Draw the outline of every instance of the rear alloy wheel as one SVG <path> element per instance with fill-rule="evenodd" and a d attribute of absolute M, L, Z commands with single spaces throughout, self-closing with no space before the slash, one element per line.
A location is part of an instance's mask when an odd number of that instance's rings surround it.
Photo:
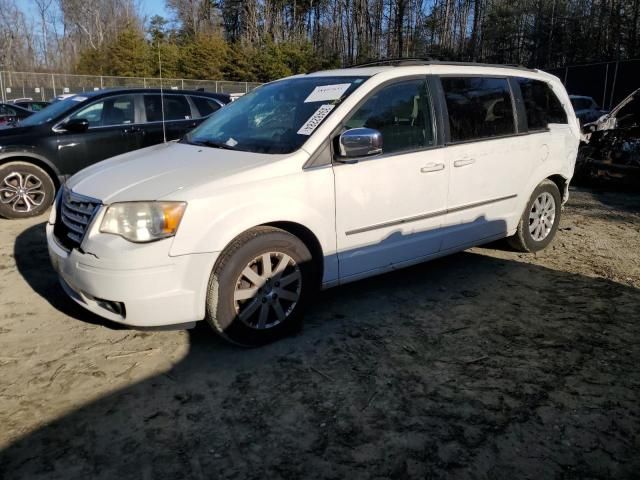
<path fill-rule="evenodd" d="M 549 180 L 544 180 L 534 191 L 520 220 L 516 234 L 508 239 L 511 246 L 517 250 L 525 252 L 534 252 L 542 250 L 552 241 L 558 228 L 560 219 L 561 198 L 557 185 Z"/>
<path fill-rule="evenodd" d="M 542 192 L 535 200 L 529 212 L 529 232 L 533 240 L 537 242 L 542 242 L 547 238 L 551 231 L 555 222 L 556 208 L 556 203 L 554 197 L 548 192 Z"/>
<path fill-rule="evenodd" d="M 0 216 L 10 219 L 26 218 L 43 214 L 52 203 L 55 195 L 55 187 L 51 178 L 44 170 L 37 166 L 26 162 L 10 162 L 0 166 Z"/>
<path fill-rule="evenodd" d="M 257 227 L 236 238 L 221 255 L 211 275 L 206 306 L 207 320 L 217 333 L 233 343 L 244 346 L 258 346 L 275 340 L 300 329 L 303 309 L 309 295 L 314 290 L 315 268 L 309 250 L 301 240 L 286 231 L 272 227 Z"/>

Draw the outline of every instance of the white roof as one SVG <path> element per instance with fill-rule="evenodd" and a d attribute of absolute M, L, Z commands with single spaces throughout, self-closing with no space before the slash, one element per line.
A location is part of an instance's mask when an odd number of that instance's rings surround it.
<path fill-rule="evenodd" d="M 412 75 L 441 74 L 471 74 L 501 76 L 515 76 L 538 79 L 547 81 L 556 80 L 555 76 L 539 70 L 503 65 L 478 64 L 470 63 L 425 62 L 425 64 L 388 65 L 365 67 L 357 67 L 320 71 L 307 74 L 295 75 L 287 78 L 317 77 L 332 76 L 364 76 L 369 77 L 381 74 L 390 77 Z"/>

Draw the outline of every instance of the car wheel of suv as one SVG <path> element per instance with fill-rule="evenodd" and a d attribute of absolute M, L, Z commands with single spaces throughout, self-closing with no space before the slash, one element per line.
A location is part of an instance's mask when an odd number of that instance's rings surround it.
<path fill-rule="evenodd" d="M 315 270 L 311 254 L 303 242 L 293 235 L 283 230 L 271 227 L 257 227 L 238 236 L 220 256 L 210 277 L 206 307 L 206 319 L 216 332 L 233 343 L 243 346 L 257 346 L 271 342 L 288 334 L 298 331 L 301 325 L 302 312 L 309 295 L 314 290 Z"/>
<path fill-rule="evenodd" d="M 0 165 L 0 216 L 10 219 L 26 218 L 39 215 L 46 211 L 53 201 L 55 196 L 55 186 L 52 179 L 44 170 L 37 166 L 26 162 L 16 161 Z"/>
<path fill-rule="evenodd" d="M 542 250 L 551 242 L 555 235 L 559 225 L 561 210 L 561 200 L 560 193 L 556 184 L 549 180 L 544 180 L 534 191 L 520 220 L 516 234 L 508 239 L 510 244 L 514 249 L 525 252 L 534 252 Z"/>

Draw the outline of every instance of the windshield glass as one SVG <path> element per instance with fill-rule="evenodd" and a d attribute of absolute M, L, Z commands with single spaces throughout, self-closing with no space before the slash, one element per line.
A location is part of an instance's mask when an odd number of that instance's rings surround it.
<path fill-rule="evenodd" d="M 331 113 L 333 109 L 365 81 L 367 77 L 304 77 L 274 82 L 260 87 L 226 106 L 185 137 L 183 142 L 213 147 L 261 153 L 280 154 L 290 153 L 300 148 L 313 132 Z"/>
<path fill-rule="evenodd" d="M 50 121 L 58 117 L 82 102 L 88 99 L 86 96 L 77 95 L 49 105 L 41 110 L 26 118 L 20 122 L 20 126 L 30 126 L 41 125 Z"/>
<path fill-rule="evenodd" d="M 618 110 L 616 116 L 617 124 L 618 128 L 626 128 L 640 124 L 640 99 L 633 97 L 628 103 Z"/>

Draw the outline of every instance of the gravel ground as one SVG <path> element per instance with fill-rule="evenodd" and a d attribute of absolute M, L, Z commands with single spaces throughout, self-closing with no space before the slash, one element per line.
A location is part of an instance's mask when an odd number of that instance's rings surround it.
<path fill-rule="evenodd" d="M 65 298 L 48 263 L 43 217 L 0 224 L 0 479 L 29 479 L 320 478 L 422 478 L 551 479 L 638 478 L 640 463 L 640 195 L 573 191 L 555 242 L 539 255 L 518 255 L 497 244 L 324 292 L 310 310 L 302 333 L 261 349 L 241 350 L 218 341 L 204 326 L 188 331 L 137 331 L 117 327 L 85 312 Z"/>

